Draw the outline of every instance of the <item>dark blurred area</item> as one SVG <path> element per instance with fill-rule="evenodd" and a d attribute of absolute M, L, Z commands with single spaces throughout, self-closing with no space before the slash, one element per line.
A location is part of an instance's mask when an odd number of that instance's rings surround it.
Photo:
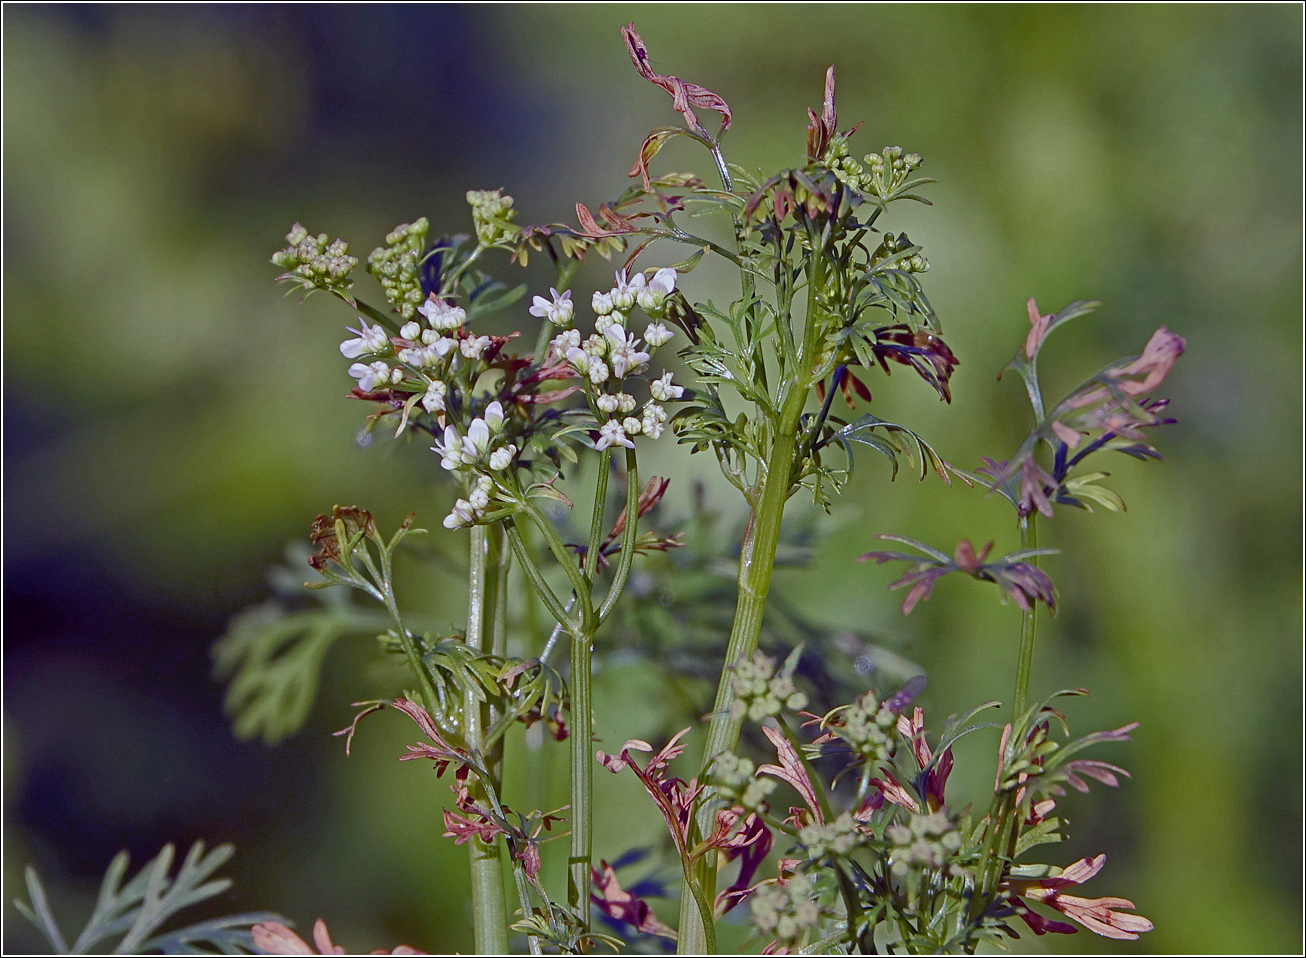
<path fill-rule="evenodd" d="M 222 910 L 274 908 L 307 929 L 320 914 L 349 946 L 468 950 L 465 852 L 439 836 L 444 788 L 395 763 L 408 731 L 382 722 L 348 761 L 329 732 L 349 723 L 348 702 L 382 693 L 364 642 L 335 650 L 309 727 L 275 749 L 232 737 L 208 653 L 233 613 L 269 595 L 266 572 L 331 504 L 364 504 L 389 528 L 411 510 L 434 529 L 452 499 L 422 447 L 354 441 L 363 419 L 336 347 L 354 316 L 328 297 L 282 298 L 268 259 L 293 221 L 348 239 L 360 260 L 395 224 L 428 215 L 433 233 L 469 230 L 466 190 L 504 188 L 528 222 L 560 221 L 617 194 L 646 131 L 678 121 L 668 98 L 632 70 L 617 28 L 633 18 L 660 69 L 711 87 L 735 110 L 727 157 L 768 171 L 801 164 L 806 106 L 818 107 L 825 66 L 838 66 L 840 126 L 865 120 L 856 153 L 898 142 L 925 157 L 934 207 L 908 211 L 905 226 L 933 264 L 925 286 L 961 363 L 946 407 L 904 374 L 875 382 L 876 400 L 960 465 L 1011 454 L 1029 426 L 1016 383 L 993 378 L 1024 338 L 1028 295 L 1050 312 L 1075 299 L 1102 299 L 1098 314 L 1058 332 L 1045 355 L 1044 381 L 1066 391 L 1110 360 L 1137 352 L 1161 324 L 1186 337 L 1189 348 L 1165 388 L 1178 423 L 1152 436 L 1168 461 L 1111 465 L 1128 513 L 1059 516 L 1042 531 L 1064 610 L 1041 633 L 1034 688 L 1090 687 L 1093 698 L 1069 706 L 1076 732 L 1142 721 L 1134 741 L 1107 756 L 1135 773 L 1121 790 L 1067 801 L 1074 827 L 1064 860 L 1106 849 L 1112 861 L 1086 894 L 1130 896 L 1158 928 L 1130 948 L 1149 952 L 1294 952 L 1301 943 L 1302 10 L 1280 5 L 1129 7 L 612 6 L 6 5 L 4 19 L 4 863 L 6 901 L 22 893 L 22 867 L 35 863 L 71 928 L 89 911 L 100 874 L 121 847 L 140 865 L 168 841 L 237 844 Z M 867 457 L 813 566 L 778 576 L 778 589 L 832 629 L 869 628 L 932 673 L 924 704 L 939 716 L 1009 693 L 1018 615 L 980 590 L 948 589 L 903 620 L 888 574 L 851 561 L 885 531 L 948 547 L 959 535 L 1016 549 L 1007 510 L 977 493 L 920 486 Z M 668 708 L 640 670 L 614 665 L 595 680 L 602 740 L 664 735 Z M 609 859 L 660 836 L 654 809 L 634 790 L 615 791 L 596 823 L 598 852 Z M 426 613 L 455 622 L 464 601 L 457 576 L 408 572 Z M 702 479 L 720 509 L 737 505 L 712 465 L 667 449 L 655 465 Z M 6 903 L 5 951 L 40 949 L 40 939 Z M 684 282 L 692 298 L 729 300 L 731 287 L 709 273 Z M 993 776 L 988 742 L 968 756 L 974 784 Z M 1103 949 L 1083 934 L 1019 948 Z M 705 157 L 668 148 L 667 165 L 710 170 Z M 611 281 L 602 261 L 587 262 L 576 289 Z M 684 510 L 690 483 L 679 478 L 666 508 Z M 542 291 L 550 279 L 533 264 L 525 277 Z M 535 335 L 524 303 L 510 319 Z M 361 296 L 381 300 L 360 267 Z"/>

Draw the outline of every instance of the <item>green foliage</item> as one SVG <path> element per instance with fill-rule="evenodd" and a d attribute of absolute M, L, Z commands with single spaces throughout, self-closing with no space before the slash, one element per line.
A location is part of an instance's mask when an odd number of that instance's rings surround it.
<path fill-rule="evenodd" d="M 233 845 L 221 845 L 205 854 L 203 842 L 193 844 L 175 876 L 170 875 L 175 848 L 169 843 L 124 885 L 129 863 L 128 852 L 119 852 L 106 870 L 92 915 L 70 949 L 56 921 L 35 868 L 27 866 L 26 879 L 30 903 L 14 900 L 21 913 L 43 932 L 57 954 L 105 954 L 112 939 L 122 936 L 112 948 L 113 954 L 210 954 L 214 949 L 223 954 L 242 954 L 252 951 L 251 925 L 281 919 L 275 913 L 246 913 L 226 916 L 164 931 L 159 930 L 182 910 L 219 895 L 232 885 L 229 879 L 211 877 L 234 853 Z"/>
<path fill-rule="evenodd" d="M 278 743 L 304 726 L 320 685 L 323 660 L 335 642 L 348 635 L 377 634 L 390 623 L 387 614 L 359 609 L 345 590 L 311 590 L 293 579 L 292 568 L 273 570 L 282 595 L 237 614 L 213 649 L 215 673 L 228 681 L 223 705 L 233 719 L 233 731 L 242 739 L 260 737 L 269 745 Z M 287 552 L 288 563 L 304 568 L 308 550 L 302 547 Z M 317 608 L 292 611 L 292 604 L 313 601 Z M 288 586 L 295 581 L 293 592 Z"/>

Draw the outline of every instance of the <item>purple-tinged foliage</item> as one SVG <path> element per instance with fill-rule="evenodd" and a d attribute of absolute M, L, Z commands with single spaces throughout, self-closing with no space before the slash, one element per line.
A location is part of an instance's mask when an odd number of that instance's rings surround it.
<path fill-rule="evenodd" d="M 1005 555 L 991 562 L 984 562 L 993 546 L 991 541 L 977 554 L 968 539 L 959 540 L 953 558 L 909 537 L 881 533 L 877 538 L 901 542 L 924 552 L 925 557 L 895 551 L 872 551 L 859 556 L 858 561 L 874 560 L 879 564 L 892 561 L 905 561 L 915 566 L 889 587 L 893 589 L 911 586 L 903 603 L 903 615 L 909 614 L 918 602 L 929 598 L 936 580 L 952 572 L 961 572 L 978 580 L 996 583 L 1002 592 L 1011 596 L 1020 608 L 1028 611 L 1036 601 L 1043 601 L 1054 614 L 1056 607 L 1056 590 L 1049 577 L 1035 566 L 1022 560 L 1038 555 L 1053 553 L 1057 550 L 1022 550 Z"/>
<path fill-rule="evenodd" d="M 729 128 L 732 118 L 730 108 L 720 96 L 697 84 L 687 82 L 677 77 L 658 74 L 650 65 L 648 52 L 641 37 L 634 29 L 633 23 L 628 23 L 620 29 L 627 49 L 636 68 L 642 77 L 660 87 L 673 96 L 674 108 L 680 112 L 689 128 L 706 135 L 692 108 L 696 107 L 714 110 L 722 116 L 722 123 L 718 136 Z"/>

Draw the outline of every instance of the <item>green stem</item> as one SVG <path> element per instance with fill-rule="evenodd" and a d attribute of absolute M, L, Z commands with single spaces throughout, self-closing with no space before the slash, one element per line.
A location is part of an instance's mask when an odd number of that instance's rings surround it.
<path fill-rule="evenodd" d="M 990 810 L 990 830 L 985 841 L 982 861 L 978 869 L 979 879 L 970 912 L 972 924 L 977 921 L 996 895 L 1006 869 L 1014 858 L 1019 835 L 1017 819 L 1019 812 L 1016 800 L 1017 788 L 995 797 Z M 1020 722 L 1027 707 L 1037 621 L 1036 604 L 1031 602 L 1030 607 L 1022 612 L 1021 634 L 1012 707 L 1011 729 L 1008 750 L 1016 746 L 1016 739 L 1027 731 Z M 1021 550 L 1038 548 L 1035 519 L 1032 514 L 1019 518 Z M 1006 756 L 999 755 L 999 775 Z M 1038 555 L 1028 558 L 1029 563 L 1037 564 Z"/>
<path fill-rule="evenodd" d="M 701 771 L 705 771 L 717 754 L 736 748 L 742 726 L 742 717 L 733 720 L 729 715 L 734 696 L 730 670 L 750 657 L 757 648 L 777 550 L 784 506 L 790 494 L 793 462 L 802 411 L 810 384 L 802 381 L 794 384 L 782 407 L 780 424 L 766 467 L 761 497 L 746 529 L 741 551 L 736 612 L 723 668 L 712 710 L 712 719 Z"/>
<path fill-rule="evenodd" d="M 591 666 L 593 634 L 587 629 L 571 638 L 570 712 L 572 725 L 570 739 L 571 825 L 568 882 L 568 904 L 586 932 L 589 926 L 592 843 L 592 799 L 593 733 L 591 687 Z"/>
<path fill-rule="evenodd" d="M 699 775 L 701 781 L 717 755 L 737 748 L 743 720 L 730 715 L 734 694 L 731 680 L 734 667 L 750 658 L 758 646 L 777 548 L 784 505 L 790 495 L 794 456 L 798 438 L 800 419 L 811 383 L 801 376 L 785 398 L 775 439 L 766 467 L 761 496 L 746 528 L 741 550 L 736 613 L 712 710 L 708 738 Z M 692 896 L 685 888 L 682 893 L 678 954 L 706 953 L 707 939 Z M 714 894 L 716 862 L 705 855 L 696 872 L 704 894 Z M 699 834 L 711 825 L 701 821 L 711 810 L 701 806 L 694 822 Z"/>
<path fill-rule="evenodd" d="M 1017 668 L 1015 689 L 1012 706 L 1012 716 L 1013 728 L 1027 707 L 1028 695 L 1036 633 L 1036 615 L 1037 603 L 1031 601 L 1028 608 L 1022 612 L 1022 626 Z M 1037 549 L 1037 533 L 1034 515 L 1030 514 L 1019 519 L 1021 550 Z M 1039 557 L 1035 554 L 1025 561 L 1037 567 Z"/>
<path fill-rule="evenodd" d="M 470 865 L 475 947 L 478 954 L 506 954 L 508 950 L 508 922 L 503 879 L 504 843 L 496 840 L 488 844 L 477 837 L 468 841 Z M 472 526 L 469 571 L 469 600 L 466 639 L 469 646 L 484 654 L 491 654 L 495 641 L 495 627 L 502 584 L 499 579 L 503 541 L 503 532 L 494 526 Z M 486 708 L 470 688 L 464 692 L 463 729 L 466 745 L 475 754 L 483 753 L 482 732 L 487 719 Z M 497 790 L 495 782 L 476 783 L 474 789 L 489 793 Z M 486 766 L 493 777 L 495 763 L 486 755 Z"/>
<path fill-rule="evenodd" d="M 565 607 L 542 576 L 522 538 L 521 532 L 514 520 L 510 517 L 505 519 L 504 523 L 510 544 L 535 591 L 556 621 L 564 627 L 569 634 L 575 635 L 582 629 L 582 623 L 570 615 Z"/>
<path fill-rule="evenodd" d="M 583 565 L 585 581 L 592 584 L 598 568 L 599 553 L 603 535 L 603 520 L 606 502 L 612 450 L 608 447 L 600 453 L 590 535 Z"/>
<path fill-rule="evenodd" d="M 626 453 L 627 493 L 625 509 L 626 521 L 612 583 L 598 612 L 598 622 L 600 627 L 614 611 L 617 601 L 624 590 L 634 558 L 637 535 L 639 484 L 637 457 L 634 449 L 628 449 Z"/>
<path fill-rule="evenodd" d="M 573 589 L 577 594 L 582 630 L 592 633 L 594 613 L 590 589 L 588 582 L 551 523 L 529 499 L 521 501 L 522 509 L 540 531 L 555 559 L 569 578 Z"/>

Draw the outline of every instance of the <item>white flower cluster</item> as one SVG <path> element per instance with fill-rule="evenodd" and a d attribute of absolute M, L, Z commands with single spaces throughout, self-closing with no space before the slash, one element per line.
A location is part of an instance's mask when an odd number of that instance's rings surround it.
<path fill-rule="evenodd" d="M 684 388 L 673 384 L 669 371 L 650 383 L 651 398 L 636 415 L 637 401 L 623 389 L 626 379 L 644 371 L 651 357 L 651 351 L 671 341 L 675 334 L 660 321 L 668 297 L 675 290 L 676 270 L 663 267 L 649 281 L 642 272 L 629 277 L 624 269 L 616 273 L 614 286 L 609 292 L 596 292 L 591 301 L 596 316 L 595 333 L 582 340 L 580 332 L 572 327 L 574 308 L 569 291 L 560 294 L 551 288 L 551 300 L 536 295 L 530 313 L 563 328 L 550 344 L 550 360 L 565 361 L 579 376 L 589 381 L 595 406 L 603 415 L 595 448 L 601 450 L 618 445 L 634 449 L 632 437 L 641 434 L 655 440 L 663 433 L 669 416 L 660 403 L 681 398 Z M 654 320 L 644 329 L 643 340 L 649 349 L 642 348 L 640 339 L 626 328 L 630 312 L 637 305 Z"/>
<path fill-rule="evenodd" d="M 367 392 L 413 379 L 426 386 L 420 401 L 429 415 L 443 411 L 448 390 L 446 376 L 462 359 L 479 360 L 492 341 L 490 337 L 471 335 L 462 330 L 467 315 L 462 307 L 450 305 L 432 293 L 426 303 L 416 310 L 427 322 L 427 328 L 414 319 L 404 324 L 397 339 L 392 340 L 380 325 L 367 326 L 364 320 L 359 329 L 348 329 L 355 336 L 341 343 L 340 352 L 348 359 L 379 357 L 370 362 L 356 362 L 348 368 L 349 375 L 358 380 L 359 389 Z"/>
<path fill-rule="evenodd" d="M 443 440 L 437 438 L 432 450 L 440 455 L 442 467 L 450 471 L 469 469 L 476 475 L 468 499 L 459 499 L 443 522 L 445 528 L 454 529 L 469 525 L 485 513 L 495 495 L 497 486 L 492 474 L 505 472 L 511 466 L 518 450 L 516 445 L 505 441 L 505 415 L 501 403 L 493 401 L 486 408 L 482 417 L 473 419 L 464 435 L 452 424 L 446 425 Z"/>
<path fill-rule="evenodd" d="M 345 358 L 358 360 L 347 370 L 365 392 L 402 384 L 405 391 L 417 393 L 408 403 L 419 401 L 429 415 L 444 414 L 454 372 L 461 363 L 480 361 L 493 340 L 488 336 L 478 336 L 465 329 L 466 311 L 432 294 L 416 312 L 425 320 L 425 325 L 412 318 L 401 327 L 399 337 L 391 338 L 379 324 L 350 330 L 354 335 L 339 347 Z M 490 402 L 481 417 L 473 419 L 463 435 L 455 425 L 446 422 L 443 435 L 431 449 L 440 454 L 442 466 L 449 471 L 469 470 L 471 477 L 469 499 L 458 499 L 451 513 L 443 520 L 446 528 L 454 529 L 473 524 L 488 508 L 498 488 L 493 475 L 509 469 L 518 451 L 517 445 L 505 441 L 505 412 L 500 402 Z"/>

